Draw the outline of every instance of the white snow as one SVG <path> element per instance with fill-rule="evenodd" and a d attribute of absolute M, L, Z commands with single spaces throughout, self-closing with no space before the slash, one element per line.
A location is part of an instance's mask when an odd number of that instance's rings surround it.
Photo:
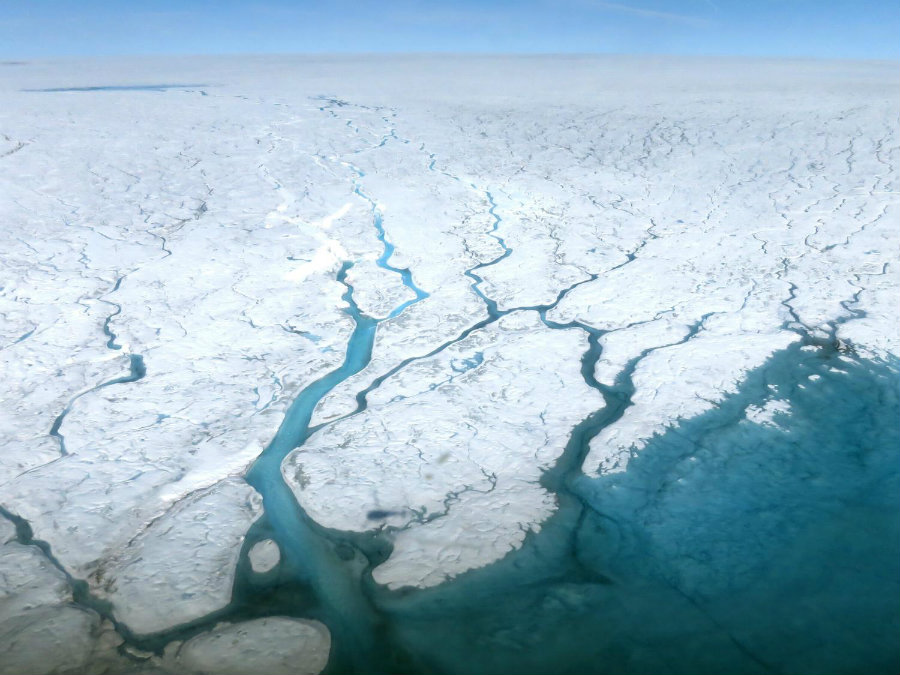
<path fill-rule="evenodd" d="M 391 557 L 374 571 L 375 580 L 393 587 L 407 585 L 430 586 L 472 568 L 488 564 L 521 544 L 528 529 L 535 529 L 555 508 L 555 498 L 538 483 L 542 473 L 562 453 L 573 425 L 604 404 L 599 394 L 584 383 L 578 359 L 562 357 L 587 350 L 586 334 L 576 329 L 562 331 L 545 328 L 535 312 L 516 312 L 432 357 L 413 362 L 370 396 L 368 410 L 329 426 L 285 459 L 282 472 L 306 512 L 326 527 L 357 531 L 377 529 L 385 523 L 400 527 Z M 472 363 L 480 352 L 484 361 L 466 372 L 454 372 L 466 360 Z M 371 511 L 387 511 L 388 517 L 369 517 Z"/>
<path fill-rule="evenodd" d="M 267 675 L 316 675 L 323 670 L 327 662 L 330 649 L 330 635 L 324 625 L 318 622 L 282 617 L 270 617 L 231 624 L 222 624 L 181 644 L 173 644 L 167 649 L 160 665 L 166 672 L 195 674 L 242 675 L 251 672 Z"/>
<path fill-rule="evenodd" d="M 280 561 L 280 550 L 276 542 L 270 539 L 266 539 L 260 541 L 253 545 L 248 554 L 253 571 L 259 573 L 264 573 L 269 571 L 275 567 Z"/>
<path fill-rule="evenodd" d="M 112 601 L 115 616 L 137 634 L 151 633 L 200 618 L 227 605 L 230 599 L 235 569 L 245 532 L 261 512 L 261 500 L 254 490 L 241 480 L 227 479 L 213 489 L 187 497 L 137 535 L 118 555 L 105 562 L 92 575 L 90 580 L 96 584 L 99 593 Z M 172 554 L 178 551 L 191 551 L 190 556 Z"/>
<path fill-rule="evenodd" d="M 780 416 L 790 414 L 790 405 L 787 401 L 776 399 L 770 399 L 761 406 L 752 405 L 747 407 L 746 412 L 746 418 L 752 422 L 762 425 L 775 427 L 779 427 L 778 421 Z M 818 376 L 812 376 L 808 379 L 818 379 Z"/>
<path fill-rule="evenodd" d="M 594 375 L 609 386 L 633 367 L 633 406 L 592 441 L 583 472 L 621 471 L 652 436 L 714 406 L 802 329 L 874 358 L 899 356 L 898 101 L 893 64 L 570 57 L 563 59 L 510 57 L 416 58 L 253 57 L 28 64 L 0 72 L 0 505 L 26 520 L 65 570 L 111 603 L 115 617 L 137 633 L 165 630 L 227 607 L 244 536 L 263 508 L 242 475 L 270 442 L 297 393 L 340 365 L 353 327 L 336 273 L 345 260 L 360 310 L 377 319 L 414 296 L 397 274 L 376 265 L 384 250 L 371 220 L 377 204 L 396 269 L 407 268 L 428 297 L 378 325 L 370 364 L 319 402 L 312 424 L 327 423 L 284 462 L 283 472 L 307 514 L 326 527 L 357 531 L 393 526 L 394 553 L 372 573 L 386 586 L 431 586 L 502 557 L 553 512 L 556 498 L 539 481 L 561 454 L 573 427 L 604 403 L 581 375 L 588 335 L 576 323 L 605 332 Z M 0 672 L 27 671 L 51 625 L 66 665 L 109 660 L 112 625 L 69 603 L 70 592 L 39 549 L 6 542 L 2 552 L 34 582 L 3 577 L 3 592 L 20 599 L 33 582 L 42 589 L 33 607 L 11 600 L 0 630 L 21 636 L 0 660 Z M 268 618 L 185 642 L 177 666 L 186 671 L 247 670 L 237 648 L 218 662 L 212 648 L 234 638 L 240 645 L 309 628 Z M 207 86 L 158 91 L 37 92 L 45 88 L 162 82 L 208 82 Z M 489 315 L 467 271 L 482 278 L 480 290 L 511 314 L 444 348 Z M 571 329 L 550 329 L 527 307 L 549 304 L 577 284 L 546 317 Z M 747 410 L 751 421 L 788 424 L 789 410 Z M 135 382 L 110 382 L 130 375 L 131 355 L 141 355 L 147 374 Z M 369 409 L 354 415 L 357 394 L 394 370 L 367 398 Z M 273 560 L 268 546 L 250 555 L 257 570 Z M 287 645 L 274 656 L 273 672 L 294 658 Z M 324 668 L 320 639 L 309 668 Z"/>
<path fill-rule="evenodd" d="M 0 523 L 0 621 L 0 644 L 4 645 L 0 659 L 0 672 L 4 675 L 18 675 L 22 673 L 49 673 L 86 663 L 92 651 L 93 633 L 99 629 L 100 619 L 95 613 L 72 606 L 71 592 L 63 574 L 53 567 L 36 547 L 23 545 L 15 541 L 14 530 L 11 523 L 3 519 Z"/>

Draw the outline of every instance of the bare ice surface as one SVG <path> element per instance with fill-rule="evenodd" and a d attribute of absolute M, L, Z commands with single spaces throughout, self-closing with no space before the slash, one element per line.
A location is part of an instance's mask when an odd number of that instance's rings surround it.
<path fill-rule="evenodd" d="M 0 73 L 0 639 L 0 673 L 125 672 L 407 672 L 896 672 L 898 613 L 881 605 L 900 590 L 892 552 L 900 549 L 896 470 L 900 205 L 896 63 L 599 57 L 323 57 L 162 58 L 74 63 L 33 62 Z M 808 608 L 855 619 L 859 632 Z M 831 577 L 815 565 L 832 559 Z"/>
<path fill-rule="evenodd" d="M 250 662 L 254 671 L 268 675 L 314 675 L 322 670 L 327 663 L 330 644 L 327 629 L 321 623 L 283 617 L 270 617 L 240 623 L 219 625 L 207 633 L 201 634 L 180 645 L 173 645 L 167 650 L 162 665 L 176 673 L 215 673 L 223 675 L 244 675 Z"/>
<path fill-rule="evenodd" d="M 280 559 L 280 552 L 278 548 L 277 543 L 270 539 L 266 539 L 253 545 L 248 554 L 251 566 L 254 572 L 263 573 L 267 572 L 274 568 L 278 563 Z"/>

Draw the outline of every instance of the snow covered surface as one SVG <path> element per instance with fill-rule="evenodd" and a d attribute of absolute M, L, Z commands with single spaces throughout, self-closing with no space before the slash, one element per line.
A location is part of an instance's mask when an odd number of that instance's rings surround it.
<path fill-rule="evenodd" d="M 336 383 L 316 405 L 310 439 L 285 458 L 282 474 L 305 513 L 325 529 L 387 535 L 394 548 L 373 570 L 374 581 L 389 588 L 435 586 L 517 549 L 557 507 L 558 499 L 540 480 L 562 455 L 575 425 L 606 405 L 604 396 L 627 380 L 630 405 L 592 438 L 581 468 L 588 477 L 622 471 L 652 436 L 715 407 L 773 354 L 805 337 L 882 360 L 899 356 L 898 101 L 894 64 L 588 58 L 401 58 L 260 57 L 0 64 L 0 500 L 4 519 L 2 634 L 16 637 L 0 660 L 0 672 L 55 672 L 65 665 L 114 662 L 119 670 L 140 666 L 106 654 L 113 629 L 136 646 L 148 634 L 175 642 L 184 624 L 213 625 L 229 606 L 247 530 L 263 515 L 261 496 L 242 478 L 271 441 L 297 394 L 343 362 L 355 321 L 348 309 L 348 288 L 361 314 L 379 322 L 362 370 Z M 177 666 L 193 672 L 226 672 L 216 646 L 234 640 L 227 664 L 241 672 L 248 645 L 266 639 L 275 672 L 287 663 L 318 673 L 328 656 L 325 628 L 273 617 L 235 625 L 184 641 Z M 252 570 L 268 571 L 280 560 L 273 541 L 248 551 Z M 749 421 L 784 426 L 791 410 L 770 406 L 746 410 Z M 11 535 L 14 518 L 33 532 L 23 543 Z M 72 585 L 82 581 L 84 601 L 72 602 Z"/>
<path fill-rule="evenodd" d="M 261 500 L 251 487 L 239 479 L 230 478 L 201 494 L 187 496 L 141 531 L 118 555 L 104 562 L 90 578 L 98 585 L 98 594 L 111 600 L 116 616 L 135 633 L 152 633 L 200 618 L 228 604 L 241 545 L 245 532 L 261 511 Z M 193 551 L 190 556 L 172 556 L 173 550 Z"/>
<path fill-rule="evenodd" d="M 262 675 L 314 675 L 324 668 L 328 659 L 330 640 L 327 629 L 319 622 L 280 617 L 271 617 L 232 624 L 222 624 L 181 644 L 173 644 L 166 651 L 161 667 L 172 673 L 215 673 L 219 675 L 244 675 L 247 671 L 247 663 L 252 664 L 253 671 Z"/>
<path fill-rule="evenodd" d="M 64 575 L 50 564 L 36 547 L 22 545 L 16 541 L 14 528 L 9 521 L 3 521 L 0 525 L 0 577 L 3 585 L 0 591 L 0 639 L 5 648 L 0 663 L 0 674 L 15 675 L 21 673 L 53 671 L 86 661 L 92 650 L 93 634 L 99 626 L 99 617 L 72 605 L 72 595 Z"/>
<path fill-rule="evenodd" d="M 538 483 L 542 473 L 561 455 L 572 427 L 603 403 L 602 398 L 582 380 L 578 360 L 539 359 L 538 355 L 578 353 L 586 349 L 585 335 L 576 329 L 553 331 L 542 324 L 536 312 L 516 312 L 431 357 L 415 361 L 370 395 L 368 410 L 326 427 L 286 459 L 282 471 L 304 510 L 325 527 L 359 532 L 387 524 L 398 528 L 391 557 L 374 571 L 374 579 L 391 587 L 407 585 L 432 586 L 457 573 L 492 562 L 517 545 L 553 511 L 555 498 Z M 336 462 L 335 450 L 354 448 Z"/>
<path fill-rule="evenodd" d="M 251 566 L 254 572 L 260 573 L 264 573 L 273 569 L 280 562 L 280 551 L 276 542 L 270 539 L 265 539 L 253 545 L 248 554 Z"/>

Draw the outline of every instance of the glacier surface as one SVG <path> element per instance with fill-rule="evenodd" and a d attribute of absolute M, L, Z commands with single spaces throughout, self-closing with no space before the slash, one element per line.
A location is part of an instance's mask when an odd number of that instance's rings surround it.
<path fill-rule="evenodd" d="M 900 666 L 900 403 L 898 115 L 895 64 L 604 57 L 330 57 L 156 58 L 0 65 L 0 400 L 0 636 L 0 673 L 343 672 L 536 673 L 895 672 Z"/>

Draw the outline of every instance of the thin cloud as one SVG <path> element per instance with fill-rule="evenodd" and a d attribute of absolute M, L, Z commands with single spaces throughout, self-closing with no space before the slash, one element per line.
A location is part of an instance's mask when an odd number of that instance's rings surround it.
<path fill-rule="evenodd" d="M 615 2 L 609 2 L 602 0 L 589 0 L 583 4 L 589 7 L 616 12 L 649 19 L 665 21 L 684 24 L 696 27 L 705 27 L 710 24 L 710 20 L 700 17 L 676 13 L 642 8 Z"/>
<path fill-rule="evenodd" d="M 506 18 L 504 14 L 482 10 L 474 10 L 447 8 L 430 8 L 413 12 L 403 11 L 394 11 L 387 14 L 393 21 L 406 24 L 437 25 L 477 25 L 482 23 L 486 20 L 494 20 Z"/>
<path fill-rule="evenodd" d="M 475 7 L 459 7 L 439 5 L 418 0 L 391 4 L 384 15 L 396 23 L 428 25 L 456 25 L 463 26 L 483 24 L 485 22 L 497 22 L 508 21 L 510 17 L 509 13 L 481 6 Z"/>

